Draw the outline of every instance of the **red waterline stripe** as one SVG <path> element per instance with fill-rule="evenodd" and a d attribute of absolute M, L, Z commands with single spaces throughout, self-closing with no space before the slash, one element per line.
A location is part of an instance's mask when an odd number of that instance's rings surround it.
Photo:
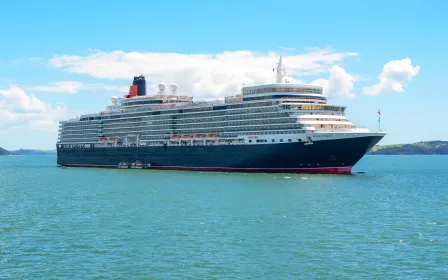
<path fill-rule="evenodd" d="M 342 174 L 350 174 L 352 167 L 333 167 L 311 168 L 244 168 L 210 167 L 197 167 L 175 166 L 151 166 L 149 169 L 175 170 L 183 170 L 206 171 L 215 171 L 238 172 L 268 172 L 291 173 L 319 173 Z M 63 164 L 63 166 L 82 167 L 114 168 L 119 168 L 115 165 L 103 165 L 81 164 Z"/>
<path fill-rule="evenodd" d="M 74 167 L 87 167 L 104 168 L 118 168 L 118 166 L 116 165 L 101 165 L 85 164 L 61 164 L 61 166 Z"/>

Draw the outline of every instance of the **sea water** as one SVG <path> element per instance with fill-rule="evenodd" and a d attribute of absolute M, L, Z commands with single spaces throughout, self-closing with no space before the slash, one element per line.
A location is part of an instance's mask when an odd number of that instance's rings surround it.
<path fill-rule="evenodd" d="M 448 156 L 366 156 L 354 168 L 355 175 L 261 174 L 173 171 L 72 168 L 64 169 L 56 166 L 56 156 L 0 156 L 0 279 L 371 279 L 448 279 Z"/>

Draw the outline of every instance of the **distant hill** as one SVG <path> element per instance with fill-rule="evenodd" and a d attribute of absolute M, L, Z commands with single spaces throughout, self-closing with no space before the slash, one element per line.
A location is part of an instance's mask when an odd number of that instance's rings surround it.
<path fill-rule="evenodd" d="M 56 154 L 56 150 L 43 150 L 25 149 L 21 149 L 19 150 L 12 151 L 10 152 L 14 155 L 51 155 Z"/>
<path fill-rule="evenodd" d="M 427 141 L 425 142 L 421 142 L 410 144 L 403 144 L 389 145 L 377 146 L 373 147 L 369 154 L 376 155 L 448 155 L 448 141 Z"/>
<path fill-rule="evenodd" d="M 3 155 L 9 155 L 12 154 L 8 151 L 0 147 L 0 156 Z"/>

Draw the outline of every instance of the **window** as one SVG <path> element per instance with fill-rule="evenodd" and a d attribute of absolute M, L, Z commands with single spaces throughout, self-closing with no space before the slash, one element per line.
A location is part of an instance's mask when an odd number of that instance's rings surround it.
<path fill-rule="evenodd" d="M 291 142 L 293 140 L 289 139 L 288 138 L 288 142 Z"/>
<path fill-rule="evenodd" d="M 280 139 L 280 142 L 283 142 L 283 139 Z"/>
<path fill-rule="evenodd" d="M 275 139 L 272 139 L 272 142 L 275 142 Z"/>
<path fill-rule="evenodd" d="M 252 140 L 249 140 L 249 143 L 252 143 Z"/>

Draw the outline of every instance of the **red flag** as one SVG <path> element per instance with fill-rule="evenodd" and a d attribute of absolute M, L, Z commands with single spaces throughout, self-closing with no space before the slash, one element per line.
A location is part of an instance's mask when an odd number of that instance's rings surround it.
<path fill-rule="evenodd" d="M 378 115 L 381 115 L 380 108 L 378 111 Z"/>

